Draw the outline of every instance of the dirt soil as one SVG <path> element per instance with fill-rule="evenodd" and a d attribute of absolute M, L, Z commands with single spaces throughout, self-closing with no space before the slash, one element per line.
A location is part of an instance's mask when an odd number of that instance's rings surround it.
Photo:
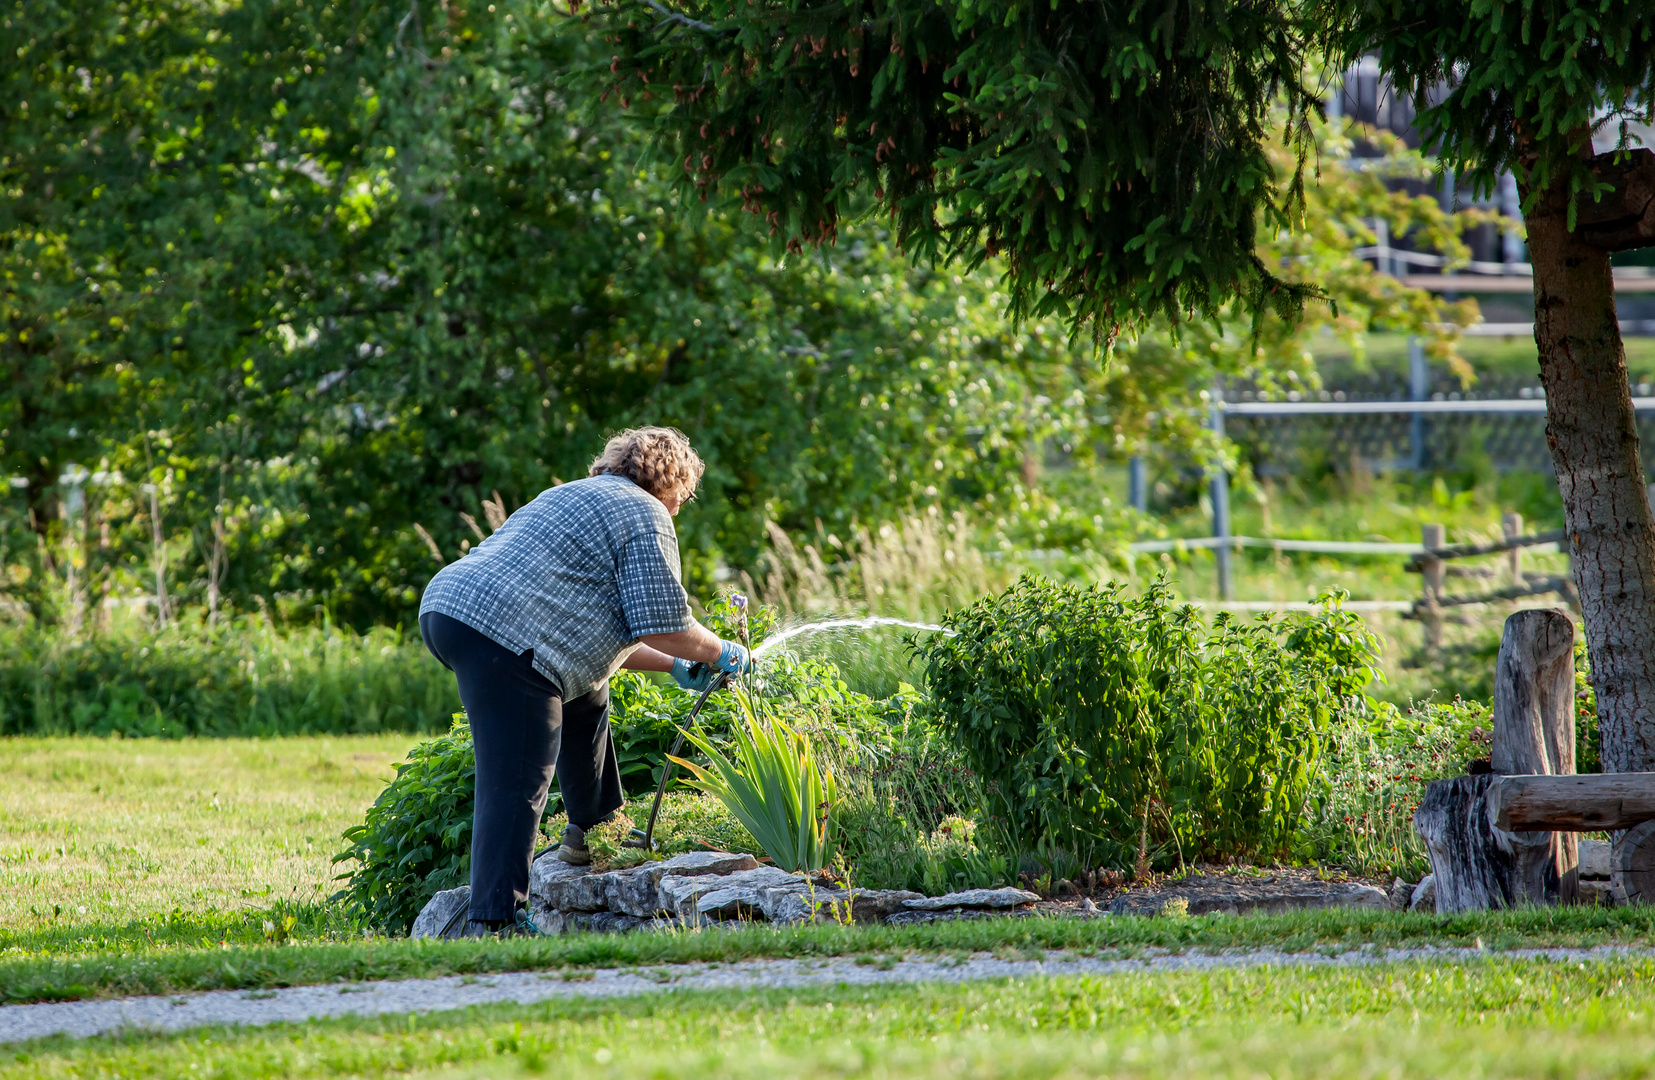
<path fill-rule="evenodd" d="M 1170 903 L 1183 900 L 1190 915 L 1217 913 L 1279 913 L 1294 910 L 1330 907 L 1406 908 L 1411 886 L 1366 879 L 1328 868 L 1272 868 L 1200 866 L 1183 875 L 1156 875 L 1142 882 L 1117 885 L 1102 883 L 1090 890 L 1069 889 L 1034 906 L 1042 913 L 1078 915 L 1087 913 L 1088 901 L 1099 913 L 1157 915 Z"/>

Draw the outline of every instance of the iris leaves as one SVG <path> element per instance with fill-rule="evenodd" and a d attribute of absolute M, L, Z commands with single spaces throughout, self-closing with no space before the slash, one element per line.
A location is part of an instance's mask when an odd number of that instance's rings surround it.
<path fill-rule="evenodd" d="M 710 762 L 706 767 L 678 757 L 671 759 L 694 774 L 689 785 L 719 799 L 748 830 L 780 868 L 791 871 L 818 870 L 832 863 L 836 850 L 833 829 L 833 812 L 838 796 L 833 769 L 818 757 L 809 735 L 772 715 L 743 690 L 736 689 L 737 715 L 731 727 L 731 752 L 728 756 L 700 731 L 686 731 L 686 737 Z"/>

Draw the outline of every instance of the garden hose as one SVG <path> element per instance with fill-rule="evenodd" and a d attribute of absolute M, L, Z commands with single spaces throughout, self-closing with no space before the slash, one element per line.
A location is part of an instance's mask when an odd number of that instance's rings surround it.
<path fill-rule="evenodd" d="M 439 939 L 448 939 L 456 924 L 469 914 L 469 897 L 447 921 L 441 930 L 436 936 Z"/>
<path fill-rule="evenodd" d="M 713 692 L 727 684 L 730 675 L 721 671 L 700 695 L 679 731 L 668 757 L 663 763 L 661 776 L 646 827 L 643 831 L 634 828 L 623 846 L 653 850 L 653 833 L 666 788 L 671 778 L 674 767 L 671 758 L 681 754 L 685 737 L 685 730 L 693 724 L 700 711 Z"/>

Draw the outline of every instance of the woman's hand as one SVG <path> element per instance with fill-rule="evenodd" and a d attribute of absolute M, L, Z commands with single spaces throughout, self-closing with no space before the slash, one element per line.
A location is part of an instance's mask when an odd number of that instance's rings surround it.
<path fill-rule="evenodd" d="M 721 650 L 717 665 L 717 669 L 731 675 L 740 675 L 753 671 L 756 665 L 749 650 L 740 643 L 724 639 L 721 643 Z"/>
<path fill-rule="evenodd" d="M 677 684 L 683 689 L 700 692 L 706 690 L 721 673 L 717 668 L 701 662 L 690 662 L 676 657 L 672 662 L 670 671 Z"/>

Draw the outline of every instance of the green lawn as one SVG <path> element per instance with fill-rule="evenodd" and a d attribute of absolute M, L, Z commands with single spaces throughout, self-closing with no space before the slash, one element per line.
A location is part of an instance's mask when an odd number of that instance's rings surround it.
<path fill-rule="evenodd" d="M 1346 950 L 1372 944 L 1392 948 L 1438 945 L 1502 950 L 1532 946 L 1648 945 L 1655 941 L 1655 909 L 1570 908 L 1481 913 L 1447 917 L 1372 911 L 1312 911 L 1280 916 L 1080 919 L 1065 917 L 942 923 L 914 927 L 850 926 L 775 928 L 762 924 L 735 930 L 622 935 L 578 935 L 499 941 L 423 942 L 379 937 L 332 940 L 303 923 L 287 943 L 230 945 L 172 943 L 94 952 L 41 950 L 0 960 L 0 1001 L 58 1000 L 225 989 L 257 990 L 297 985 L 499 972 L 729 961 L 773 957 L 988 953 L 1031 956 L 1053 949 L 1109 958 L 1131 958 L 1152 949 L 1177 953 L 1267 948 L 1291 951 Z"/>
<path fill-rule="evenodd" d="M 1531 375 L 1538 384 L 1538 354 L 1532 335 L 1519 334 L 1508 336 L 1468 336 L 1461 339 L 1458 349 L 1476 373 L 1500 376 Z M 1408 335 L 1376 331 L 1366 336 L 1364 361 L 1370 369 L 1382 371 L 1406 372 L 1408 367 Z M 1337 338 L 1329 336 L 1312 339 L 1311 348 L 1322 370 L 1324 379 L 1331 383 L 1358 366 L 1349 345 Z M 1629 372 L 1635 377 L 1646 379 L 1655 373 L 1655 337 L 1629 336 L 1623 340 Z M 1519 321 L 1532 321 L 1532 312 Z"/>
<path fill-rule="evenodd" d="M 1489 959 L 1454 965 L 1407 963 L 1363 971 L 1267 970 L 1031 979 L 1013 984 L 677 994 L 638 1000 L 488 1008 L 438 1015 L 86 1040 L 53 1039 L 0 1050 L 0 1076 L 509 1076 L 570 1071 L 611 1077 L 1056 1076 L 1588 1075 L 1654 1073 L 1655 963 L 1641 957 L 1573 965 L 1502 957 L 1501 950 L 1528 945 L 1650 944 L 1655 938 L 1655 909 L 1537 909 L 1454 917 L 1327 911 L 1275 917 L 1032 919 L 894 927 L 747 928 L 724 932 L 424 943 L 367 936 L 314 899 L 327 885 L 337 834 L 371 800 L 411 736 L 254 741 L 10 740 L 0 743 L 4 772 L 5 923 L 0 924 L 0 1001 L 38 1001 L 526 970 L 558 971 L 779 957 L 1068 953 L 1113 958 L 1265 947 L 1299 951 L 1435 944 L 1486 948 Z"/>
<path fill-rule="evenodd" d="M 5 853 L 0 930 L 0 1000 L 34 1001 L 227 988 L 259 989 L 308 983 L 536 969 L 729 960 L 756 957 L 1050 949 L 1125 956 L 1147 948 L 1180 950 L 1270 946 L 1300 950 L 1372 943 L 1485 945 L 1639 943 L 1655 940 L 1655 909 L 1524 911 L 1444 919 L 1391 913 L 1319 912 L 1271 918 L 1123 919 L 1040 919 L 911 927 L 809 927 L 778 931 L 762 926 L 733 932 L 432 943 L 368 936 L 320 899 L 331 889 L 338 832 L 361 815 L 412 736 L 228 740 L 11 739 L 0 742 L 6 785 L 0 851 Z"/>
<path fill-rule="evenodd" d="M 0 960 L 28 942 L 93 945 L 109 939 L 156 941 L 188 924 L 226 933 L 262 927 L 263 915 L 276 904 L 311 904 L 334 890 L 332 856 L 344 846 L 339 833 L 360 819 L 418 735 L 185 740 L 11 737 L 0 742 Z"/>
<path fill-rule="evenodd" d="M 179 1036 L 138 1035 L 78 1042 L 54 1038 L 0 1053 L 0 1077 L 252 1077 L 581 1075 L 616 1078 L 935 1077 L 1006 1078 L 1123 1075 L 1141 1077 L 1643 1076 L 1655 1071 L 1655 963 L 1645 959 L 1585 963 L 1494 959 L 1457 966 L 1412 963 L 1361 970 L 1254 969 L 1172 974 L 1043 978 L 959 985 L 667 994 L 638 999 L 483 1008 L 436 1015 L 322 1022 L 255 1030 L 210 1029 Z"/>

